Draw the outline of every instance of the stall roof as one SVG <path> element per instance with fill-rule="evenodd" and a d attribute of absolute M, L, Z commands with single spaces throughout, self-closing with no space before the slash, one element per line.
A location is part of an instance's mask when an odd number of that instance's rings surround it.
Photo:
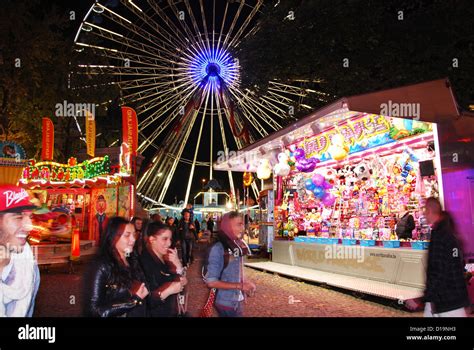
<path fill-rule="evenodd" d="M 259 162 L 263 158 L 273 158 L 285 146 L 299 139 L 312 136 L 331 127 L 336 123 L 355 116 L 367 113 L 381 115 L 381 104 L 417 104 L 419 108 L 421 121 L 440 123 L 460 118 L 461 114 L 454 96 L 449 80 L 446 78 L 370 93 L 341 98 L 299 120 L 285 128 L 275 132 L 240 150 L 236 155 L 230 156 L 225 160 L 214 164 L 214 169 L 218 170 L 247 171 L 255 172 Z"/>

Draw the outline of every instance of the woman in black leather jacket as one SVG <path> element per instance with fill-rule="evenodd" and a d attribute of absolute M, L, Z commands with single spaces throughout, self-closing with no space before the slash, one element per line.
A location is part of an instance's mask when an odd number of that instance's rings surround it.
<path fill-rule="evenodd" d="M 171 248 L 172 244 L 172 232 L 170 227 L 162 223 L 154 222 L 147 227 L 146 244 L 139 258 L 145 274 L 150 289 L 150 293 L 148 306 L 149 310 L 149 316 L 154 317 L 175 317 L 178 313 L 176 299 L 176 295 L 183 291 L 184 287 L 187 283 L 187 279 L 183 276 L 184 270 L 175 248 Z"/>
<path fill-rule="evenodd" d="M 145 284 L 145 277 L 133 249 L 136 239 L 135 227 L 122 217 L 115 217 L 109 221 L 106 233 L 101 244 L 100 255 L 92 266 L 85 280 L 85 316 L 102 317 L 147 317 L 146 298 L 149 292 Z"/>

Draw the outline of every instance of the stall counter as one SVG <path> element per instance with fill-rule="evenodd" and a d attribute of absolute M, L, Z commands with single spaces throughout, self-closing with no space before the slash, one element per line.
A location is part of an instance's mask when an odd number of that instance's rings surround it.
<path fill-rule="evenodd" d="M 411 287 L 422 289 L 425 285 L 425 272 L 427 264 L 427 250 L 415 250 L 407 248 L 362 247 L 358 245 L 352 246 L 321 244 L 312 244 L 290 241 L 274 240 L 272 251 L 272 262 L 335 273 Z"/>

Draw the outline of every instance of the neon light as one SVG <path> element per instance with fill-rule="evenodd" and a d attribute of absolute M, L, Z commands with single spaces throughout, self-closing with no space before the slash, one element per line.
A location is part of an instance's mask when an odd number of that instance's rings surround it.
<path fill-rule="evenodd" d="M 210 83 L 213 90 L 219 86 L 219 81 L 221 78 L 226 85 L 230 85 L 237 79 L 238 73 L 238 65 L 226 51 L 220 49 L 216 51 L 212 50 L 205 50 L 198 53 L 192 61 L 189 67 L 189 72 L 194 82 L 202 88 L 203 88 Z"/>
<path fill-rule="evenodd" d="M 31 181 L 42 181 L 43 185 L 48 182 L 57 184 L 76 183 L 75 180 L 86 180 L 98 178 L 104 175 L 109 175 L 111 168 L 109 157 L 105 156 L 106 157 L 97 157 L 78 164 L 76 158 L 72 157 L 68 160 L 68 164 L 63 164 L 52 161 L 35 163 L 35 161 L 31 160 L 29 165 L 24 168 L 21 181 L 23 183 L 27 183 Z"/>

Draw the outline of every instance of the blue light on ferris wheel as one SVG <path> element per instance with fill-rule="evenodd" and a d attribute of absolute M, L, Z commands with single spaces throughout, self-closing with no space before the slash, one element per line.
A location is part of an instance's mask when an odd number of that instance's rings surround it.
<path fill-rule="evenodd" d="M 216 50 L 208 50 L 200 51 L 193 59 L 189 67 L 189 72 L 192 76 L 193 82 L 199 85 L 203 88 L 209 83 L 213 89 L 218 85 L 216 83 L 221 79 L 228 86 L 233 84 L 237 80 L 238 74 L 238 66 L 235 60 L 225 51 L 221 49 Z"/>

